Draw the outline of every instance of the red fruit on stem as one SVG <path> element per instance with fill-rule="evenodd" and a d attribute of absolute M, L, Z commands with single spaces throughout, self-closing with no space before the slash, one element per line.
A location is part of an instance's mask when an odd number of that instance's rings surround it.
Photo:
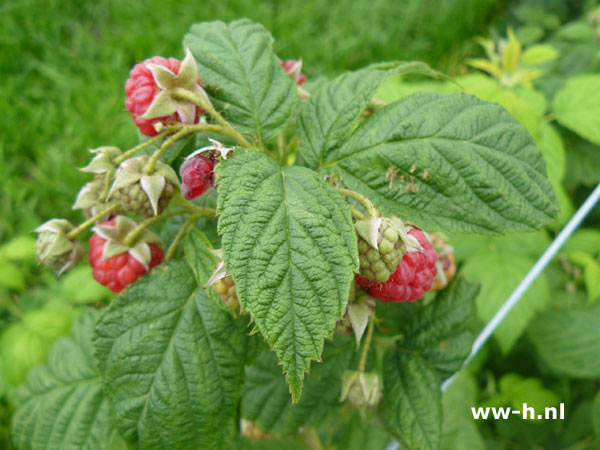
<path fill-rule="evenodd" d="M 363 289 L 367 289 L 374 297 L 385 302 L 397 302 L 414 301 L 422 298 L 425 292 L 431 289 L 436 273 L 435 265 L 439 257 L 421 230 L 417 229 L 413 229 L 407 233 L 416 238 L 424 249 L 424 253 L 419 251 L 411 252 L 407 252 L 403 255 L 402 260 L 388 280 L 382 283 L 371 281 L 357 274 L 355 278 L 357 282 Z"/>
<path fill-rule="evenodd" d="M 161 90 L 158 86 L 151 71 L 146 65 L 148 63 L 162 66 L 168 69 L 175 74 L 178 74 L 181 66 L 181 61 L 174 58 L 165 58 L 156 56 L 135 65 L 130 72 L 130 76 L 126 83 L 125 88 L 126 99 L 125 104 L 127 109 L 132 116 L 133 120 L 142 133 L 147 136 L 156 136 L 158 133 L 154 127 L 154 123 L 159 122 L 171 121 L 176 122 L 180 121 L 178 114 L 174 113 L 167 116 L 150 119 L 143 119 L 142 117 L 146 112 L 152 103 L 155 97 Z M 203 111 L 196 107 L 195 123 L 197 123 Z M 201 84 L 200 78 L 197 84 Z"/>
<path fill-rule="evenodd" d="M 104 248 L 107 241 L 95 233 L 89 240 L 90 249 L 88 257 L 94 279 L 114 292 L 118 293 L 138 278 L 163 261 L 164 254 L 162 249 L 154 243 L 149 243 L 151 258 L 148 269 L 144 265 L 128 252 L 125 252 L 104 260 L 103 259 Z M 114 221 L 104 222 L 109 225 Z"/>
<path fill-rule="evenodd" d="M 197 155 L 185 161 L 180 168 L 180 175 L 182 179 L 181 193 L 185 199 L 190 200 L 202 195 L 214 184 L 214 162 L 209 158 L 202 155 Z"/>

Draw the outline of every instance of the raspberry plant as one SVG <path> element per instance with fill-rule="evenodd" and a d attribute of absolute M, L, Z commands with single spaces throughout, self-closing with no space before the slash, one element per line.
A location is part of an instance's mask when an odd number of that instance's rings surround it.
<path fill-rule="evenodd" d="M 215 22 L 195 24 L 184 38 L 184 61 L 155 57 L 135 66 L 126 85 L 127 108 L 144 137 L 128 151 L 102 146 L 85 169 L 96 177 L 81 189 L 75 205 L 89 217 L 80 225 L 51 221 L 39 228 L 40 261 L 65 271 L 84 256 L 80 236 L 94 226 L 89 257 L 97 281 L 122 291 L 104 311 L 87 311 L 75 324 L 72 337 L 58 341 L 46 364 L 33 370 L 19 393 L 21 401 L 12 424 L 17 448 L 238 448 L 244 439 L 301 435 L 313 444 L 318 437 L 313 427 L 330 420 L 360 420 L 360 429 L 373 427 L 411 448 L 438 449 L 441 430 L 441 382 L 458 370 L 470 350 L 474 300 L 479 287 L 456 272 L 451 246 L 432 232 L 476 232 L 488 234 L 538 229 L 554 219 L 558 207 L 540 154 L 527 130 L 500 106 L 465 94 L 416 93 L 387 105 L 372 98 L 381 84 L 395 75 L 414 74 L 438 78 L 442 75 L 420 62 L 389 62 L 375 65 L 317 84 L 305 79 L 299 62 L 282 62 L 273 52 L 273 38 L 261 25 L 243 19 L 231 23 Z"/>

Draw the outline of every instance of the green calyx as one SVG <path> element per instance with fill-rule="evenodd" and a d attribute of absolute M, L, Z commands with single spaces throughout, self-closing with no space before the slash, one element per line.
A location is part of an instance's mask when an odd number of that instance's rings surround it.
<path fill-rule="evenodd" d="M 166 208 L 180 185 L 179 177 L 170 166 L 157 160 L 153 171 L 149 174 L 144 172 L 150 158 L 146 155 L 125 160 L 119 167 L 107 198 L 120 201 L 122 207 L 126 212 L 130 212 L 146 218 L 158 215 Z"/>
<path fill-rule="evenodd" d="M 59 270 L 59 274 L 69 269 L 82 259 L 84 252 L 84 248 L 80 239 L 76 238 L 70 239 L 67 234 L 74 229 L 74 226 L 64 219 L 52 219 L 39 227 L 34 231 L 39 234 L 36 243 L 36 250 L 38 261 L 46 266 Z"/>

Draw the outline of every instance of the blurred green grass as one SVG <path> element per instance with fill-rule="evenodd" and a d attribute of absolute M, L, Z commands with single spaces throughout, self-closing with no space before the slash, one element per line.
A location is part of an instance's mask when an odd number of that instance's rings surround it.
<path fill-rule="evenodd" d="M 470 44 L 470 37 L 483 33 L 494 14 L 505 7 L 505 0 L 348 0 L 329 2 L 323 0 L 287 1 L 234 0 L 213 2 L 142 0 L 117 1 L 37 0 L 5 0 L 0 5 L 0 110 L 0 179 L 2 183 L 0 202 L 0 241 L 32 230 L 43 220 L 57 216 L 79 219 L 79 213 L 69 213 L 77 188 L 88 178 L 73 168 L 84 166 L 89 157 L 86 149 L 108 144 L 127 148 L 135 143 L 136 132 L 123 106 L 123 86 L 131 66 L 155 54 L 182 57 L 181 39 L 191 24 L 197 21 L 246 17 L 262 22 L 275 35 L 278 55 L 283 58 L 303 57 L 307 76 L 331 75 L 346 69 L 354 69 L 375 61 L 397 59 L 423 59 L 437 68 L 450 72 Z"/>

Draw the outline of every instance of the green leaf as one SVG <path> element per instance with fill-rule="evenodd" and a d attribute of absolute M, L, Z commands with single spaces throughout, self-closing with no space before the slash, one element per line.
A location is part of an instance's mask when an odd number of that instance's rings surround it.
<path fill-rule="evenodd" d="M 373 423 L 373 419 L 367 410 L 361 409 L 352 412 L 350 419 L 339 424 L 333 439 L 337 449 L 350 450 L 382 450 L 386 449 L 390 442 L 390 437 Z"/>
<path fill-rule="evenodd" d="M 435 301 L 422 308 L 410 321 L 404 333 L 406 337 L 401 346 L 416 351 L 434 368 L 444 377 L 448 376 L 460 369 L 464 360 L 470 352 L 474 336 L 470 330 L 471 322 L 475 315 L 475 299 L 480 287 L 475 283 L 470 283 L 460 276 L 438 295 Z"/>
<path fill-rule="evenodd" d="M 580 252 L 591 252 L 593 256 L 600 257 L 600 230 L 589 228 L 579 228 L 565 243 L 561 251 L 565 253 Z"/>
<path fill-rule="evenodd" d="M 442 378 L 450 375 L 461 367 L 471 348 L 473 336 L 469 330 L 474 314 L 474 300 L 479 288 L 476 284 L 468 282 L 462 277 L 458 277 L 428 305 L 420 306 L 407 321 L 402 333 L 404 337 L 396 348 L 387 352 L 384 360 L 383 381 L 384 388 L 380 415 L 390 433 L 409 448 L 428 449 L 437 449 L 440 443 L 441 427 L 441 398 L 440 383 Z"/>
<path fill-rule="evenodd" d="M 4 375 L 7 381 L 14 385 L 22 384 L 29 370 L 35 365 L 43 362 L 55 341 L 60 337 L 70 333 L 73 316 L 63 311 L 52 311 L 45 309 L 31 311 L 25 314 L 22 320 L 5 329 L 0 340 L 0 355 L 3 361 Z"/>
<path fill-rule="evenodd" d="M 549 178 L 552 183 L 560 184 L 565 173 L 566 159 L 565 149 L 560 135 L 556 129 L 551 125 L 547 123 L 540 124 L 538 138 L 536 142 L 543 156 L 546 163 L 546 170 Z"/>
<path fill-rule="evenodd" d="M 197 62 L 199 73 L 202 83 L 215 107 L 222 111 L 222 115 L 235 126 L 240 133 L 256 137 L 259 143 L 268 141 L 282 131 L 295 110 L 298 100 L 297 90 L 295 85 L 282 68 L 273 50 L 273 38 L 263 26 L 244 18 L 227 24 L 221 21 L 205 22 L 194 25 L 184 39 L 184 45 L 189 48 Z"/>
<path fill-rule="evenodd" d="M 32 260 L 36 257 L 35 240 L 32 236 L 24 236 L 20 236 L 0 246 L 0 258 L 16 261 L 27 260 Z"/>
<path fill-rule="evenodd" d="M 233 275 L 242 309 L 249 312 L 269 345 L 276 350 L 284 369 L 294 403 L 300 399 L 304 374 L 310 368 L 310 361 L 320 358 L 325 338 L 331 338 L 337 319 L 341 317 L 346 306 L 353 275 L 358 266 L 356 240 L 349 209 L 342 197 L 313 171 L 300 167 L 281 167 L 264 153 L 248 152 L 218 164 L 219 199 L 217 209 L 220 216 L 218 229 L 221 234 L 227 271 Z"/>
<path fill-rule="evenodd" d="M 526 403 L 537 411 L 544 411 L 545 407 L 557 407 L 561 399 L 552 391 L 545 388 L 541 380 L 537 378 L 525 378 L 518 374 L 513 373 L 509 373 L 502 376 L 499 383 L 501 394 L 510 401 L 510 405 L 516 409 L 521 408 L 524 403 Z"/>
<path fill-rule="evenodd" d="M 471 407 L 477 406 L 477 386 L 474 377 L 466 370 L 462 370 L 447 390 L 443 393 L 442 400 L 443 414 L 441 450 L 485 450 L 486 447 L 475 423 L 471 411 Z"/>
<path fill-rule="evenodd" d="M 519 230 L 532 230 L 552 221 L 558 211 L 552 188 L 545 175 L 544 162 L 527 130 L 498 105 L 485 102 L 465 94 L 444 95 L 432 93 L 418 93 L 400 100 L 380 110 L 362 125 L 342 147 L 327 154 L 325 165 L 329 173 L 337 174 L 345 185 L 368 196 L 384 214 L 400 216 L 428 229 L 442 228 L 449 230 L 494 233 Z"/>
<path fill-rule="evenodd" d="M 25 278 L 22 272 L 17 265 L 7 260 L 0 259 L 0 287 L 3 287 L 19 291 L 25 290 Z"/>
<path fill-rule="evenodd" d="M 442 421 L 440 379 L 435 370 L 418 354 L 391 350 L 385 354 L 383 373 L 383 390 L 381 419 L 390 433 L 407 448 L 423 450 L 435 449 L 439 448 Z"/>
<path fill-rule="evenodd" d="M 530 47 L 523 52 L 521 59 L 521 64 L 528 65 L 534 65 L 543 64 L 554 60 L 558 58 L 559 52 L 551 46 L 547 44 L 539 44 Z"/>
<path fill-rule="evenodd" d="M 246 368 L 246 382 L 241 407 L 242 416 L 246 419 L 255 422 L 259 428 L 266 432 L 285 435 L 297 432 L 299 428 L 306 425 L 313 426 L 321 423 L 339 403 L 342 377 L 344 371 L 350 369 L 355 358 L 355 346 L 353 340 L 339 336 L 332 343 L 328 343 L 324 348 L 322 363 L 315 363 L 306 379 L 302 398 L 296 405 L 292 405 L 289 398 L 288 388 L 279 368 L 275 354 L 271 352 L 264 352 L 253 365 Z"/>
<path fill-rule="evenodd" d="M 210 242 L 202 232 L 196 229 L 192 229 L 186 238 L 185 243 L 185 254 L 188 264 L 195 274 L 197 282 L 199 286 L 204 286 L 212 274 L 218 259 L 210 250 L 212 246 Z"/>
<path fill-rule="evenodd" d="M 298 136 L 300 140 L 300 153 L 310 167 L 317 167 L 323 165 L 323 158 L 332 150 L 341 144 L 354 129 L 362 113 L 370 103 L 375 93 L 384 82 L 395 75 L 414 73 L 423 74 L 436 78 L 440 75 L 424 63 L 418 62 L 398 62 L 394 63 L 374 65 L 355 72 L 346 72 L 335 79 L 325 84 L 314 94 L 310 98 L 301 110 L 298 121 Z"/>
<path fill-rule="evenodd" d="M 600 144 L 600 75 L 594 74 L 589 74 L 585 75 L 581 75 L 570 78 L 565 85 L 555 96 L 553 102 L 553 106 L 558 121 L 565 126 L 581 136 L 598 145 Z"/>
<path fill-rule="evenodd" d="M 542 361 L 556 374 L 579 378 L 596 378 L 600 376 L 600 318 L 600 303 L 596 303 L 592 307 L 583 309 L 571 309 L 545 312 L 539 315 L 531 324 L 528 329 L 528 336 L 535 346 L 538 354 Z"/>
<path fill-rule="evenodd" d="M 197 285 L 194 275 L 185 262 L 175 262 L 158 268 L 122 293 L 103 313 L 98 322 L 94 342 L 103 377 L 106 392 L 111 402 L 120 430 L 129 441 L 137 440 L 141 448 L 204 448 L 209 449 L 226 447 L 233 437 L 237 405 L 243 381 L 244 337 L 229 314 L 219 309 Z"/>
<path fill-rule="evenodd" d="M 88 304 L 101 301 L 111 296 L 111 292 L 105 287 L 101 285 L 93 279 L 91 266 L 85 265 L 79 265 L 70 270 L 62 276 L 59 283 L 60 295 L 68 301 L 77 304 Z"/>
<path fill-rule="evenodd" d="M 92 338 L 93 327 L 97 316 L 95 312 L 87 311 L 74 323 L 72 336 L 57 341 L 50 353 L 46 364 L 33 369 L 29 375 L 26 383 L 18 390 L 19 404 L 12 421 L 12 436 L 17 449 L 106 450 L 126 449 L 125 444 L 112 424 L 107 400 L 103 393 L 100 375 L 93 357 Z"/>
<path fill-rule="evenodd" d="M 465 263 L 462 269 L 463 274 L 469 279 L 479 281 L 483 287 L 477 299 L 478 316 L 483 322 L 488 322 L 494 315 L 534 264 L 536 260 L 519 252 L 507 251 L 500 247 L 493 251 L 483 251 L 472 256 Z M 549 301 L 550 294 L 547 279 L 543 276 L 537 278 L 531 286 L 498 327 L 494 333 L 503 353 L 507 353 L 521 335 L 530 321 L 538 311 L 543 310 Z"/>

